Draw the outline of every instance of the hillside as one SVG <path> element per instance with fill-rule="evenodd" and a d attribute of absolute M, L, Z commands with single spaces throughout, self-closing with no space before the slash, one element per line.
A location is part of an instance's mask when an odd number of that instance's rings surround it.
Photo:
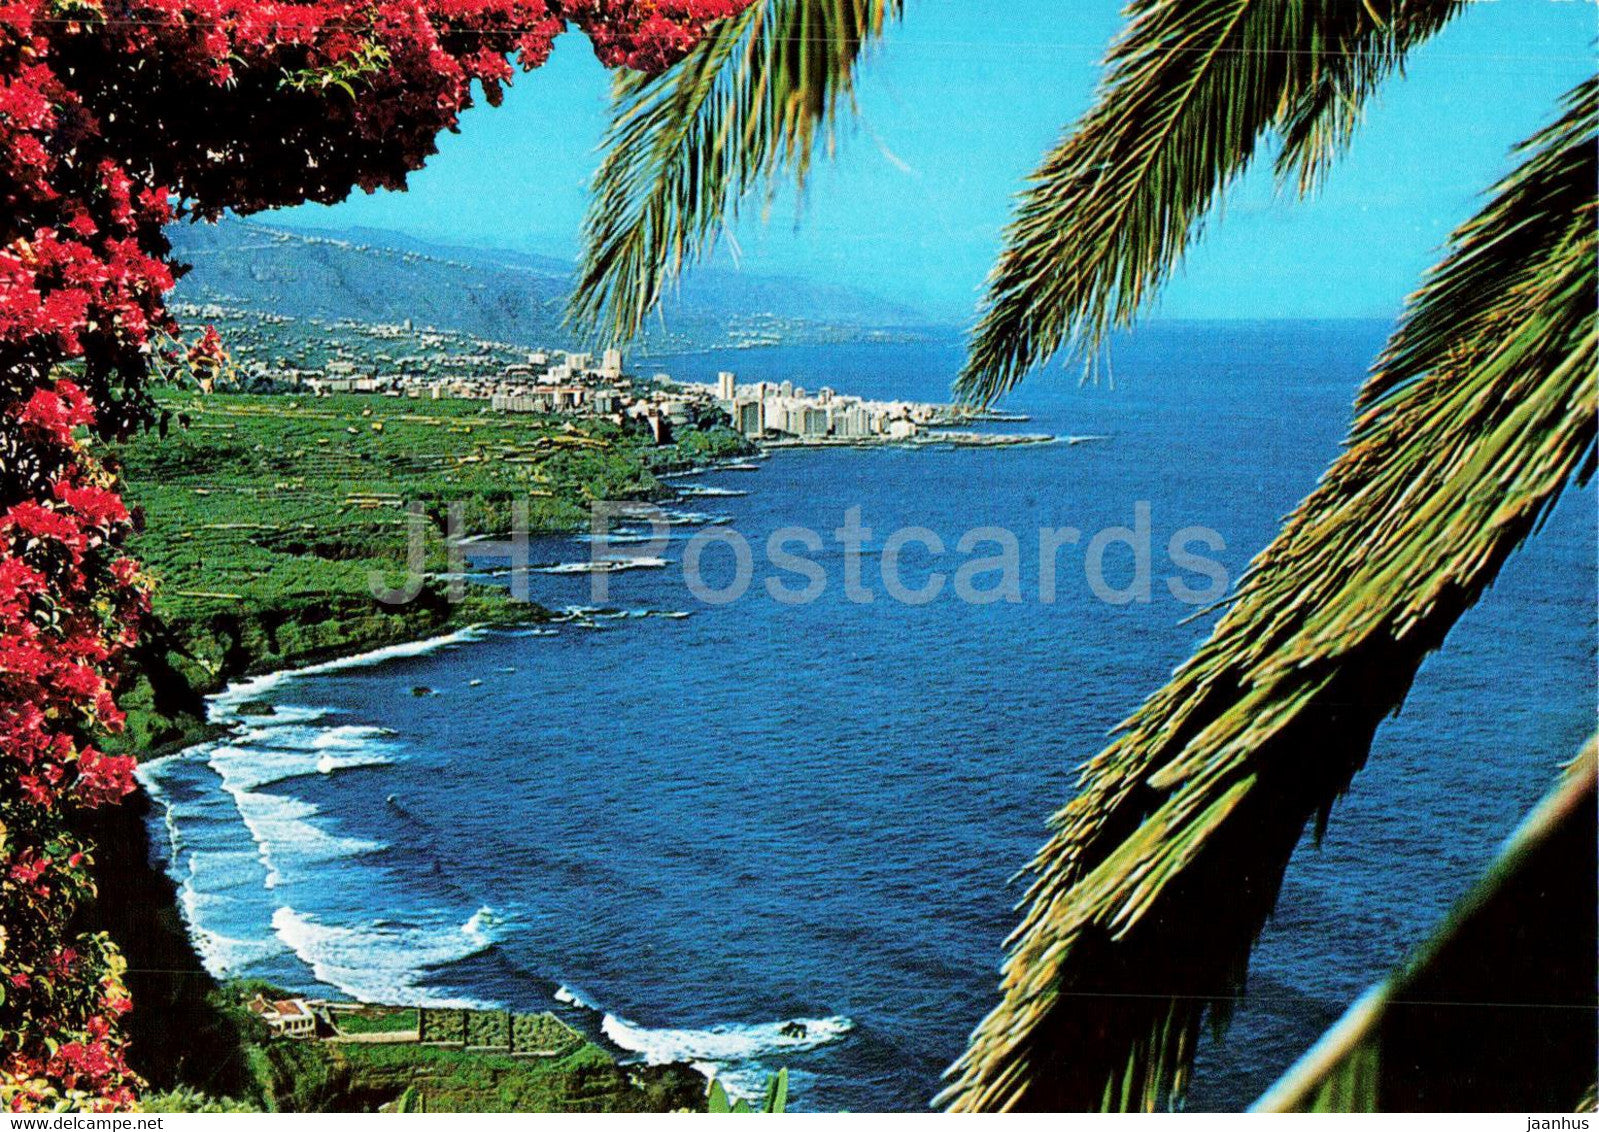
<path fill-rule="evenodd" d="M 216 224 L 180 224 L 169 230 L 176 257 L 194 267 L 180 282 L 173 297 L 176 304 L 217 304 L 297 319 L 348 320 L 363 323 L 415 323 L 505 343 L 557 347 L 570 343 L 560 321 L 573 267 L 560 259 L 523 252 L 433 244 L 398 233 L 360 228 L 338 233 L 288 229 L 229 217 Z M 655 321 L 638 348 L 656 354 L 732 346 L 914 340 L 922 337 L 928 320 L 916 311 L 850 289 L 796 280 L 709 269 L 698 273 L 665 305 L 664 321 Z"/>

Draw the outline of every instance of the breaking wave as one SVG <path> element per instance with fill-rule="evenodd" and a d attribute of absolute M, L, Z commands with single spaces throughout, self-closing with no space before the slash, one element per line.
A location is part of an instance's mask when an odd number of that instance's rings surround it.
<path fill-rule="evenodd" d="M 716 1077 L 735 1095 L 753 1098 L 761 1094 L 780 1059 L 840 1042 L 856 1027 L 853 1019 L 840 1015 L 821 1018 L 798 1018 L 761 1023 L 725 1023 L 701 1029 L 651 1028 L 606 1011 L 563 984 L 553 995 L 557 1001 L 602 1015 L 600 1030 L 613 1044 L 647 1064 L 690 1063 L 708 1076 Z"/>
<path fill-rule="evenodd" d="M 443 996 L 420 982 L 429 970 L 461 961 L 490 949 L 497 941 L 498 921 L 493 910 L 484 905 L 463 923 L 452 924 L 442 917 L 430 922 L 385 921 L 359 927 L 326 924 L 285 905 L 273 913 L 272 926 L 279 940 L 310 968 L 319 981 L 336 988 L 359 1001 L 384 1004 L 446 1006 L 493 1009 L 498 1003 Z"/>

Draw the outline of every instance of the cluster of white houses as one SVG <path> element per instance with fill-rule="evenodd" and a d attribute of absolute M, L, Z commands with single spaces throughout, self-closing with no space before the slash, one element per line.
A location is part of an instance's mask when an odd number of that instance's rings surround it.
<path fill-rule="evenodd" d="M 947 423 L 948 410 L 940 406 L 907 402 L 881 402 L 840 394 L 825 386 L 812 394 L 788 381 L 739 384 L 734 372 L 720 372 L 715 384 L 679 384 L 663 373 L 643 383 L 624 373 L 621 353 L 611 348 L 598 357 L 580 352 L 533 352 L 523 361 L 494 367 L 495 373 L 453 379 L 425 378 L 405 375 L 369 376 L 340 372 L 331 364 L 325 374 L 301 379 L 301 385 L 316 393 L 377 393 L 405 397 L 487 399 L 493 411 L 642 419 L 662 441 L 669 440 L 673 429 L 701 419 L 711 410 L 721 410 L 736 429 L 748 438 L 813 442 L 838 441 L 903 440 L 915 437 L 926 426 Z"/>
<path fill-rule="evenodd" d="M 292 372 L 286 375 L 313 393 L 384 393 L 397 396 L 440 398 L 532 398 L 514 411 L 573 411 L 592 407 L 592 397 L 607 385 L 625 387 L 630 383 L 623 373 L 621 351 L 610 349 L 597 360 L 589 353 L 567 352 L 560 355 L 538 350 L 527 354 L 525 360 L 499 365 L 490 357 L 452 358 L 448 361 L 471 363 L 465 374 L 454 378 L 416 372 L 403 366 L 392 374 L 362 373 L 354 361 L 342 358 L 329 361 L 324 370 Z"/>
<path fill-rule="evenodd" d="M 784 438 L 813 441 L 832 440 L 910 439 L 924 426 L 945 422 L 948 411 L 939 406 L 906 402 L 878 402 L 836 393 L 827 386 L 812 394 L 788 381 L 779 383 L 761 382 L 740 387 L 733 372 L 719 372 L 716 387 L 692 386 L 696 391 L 711 391 L 718 406 L 727 413 L 735 428 L 749 438 Z"/>

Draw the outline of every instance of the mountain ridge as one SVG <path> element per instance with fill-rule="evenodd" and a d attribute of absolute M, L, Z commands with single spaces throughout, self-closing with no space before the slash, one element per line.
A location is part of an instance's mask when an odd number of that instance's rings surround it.
<path fill-rule="evenodd" d="M 561 324 L 576 265 L 560 258 L 529 251 L 442 243 L 404 233 L 364 227 L 341 230 L 307 228 L 227 217 L 213 224 L 178 225 L 169 231 L 176 258 L 193 266 L 174 291 L 175 302 L 231 304 L 295 318 L 351 319 L 384 323 L 414 322 L 510 342 L 558 346 L 577 337 Z M 941 329 L 936 321 L 911 308 L 848 288 L 786 277 L 751 275 L 715 268 L 696 273 L 665 304 L 634 348 L 656 353 L 735 346 L 921 340 Z"/>

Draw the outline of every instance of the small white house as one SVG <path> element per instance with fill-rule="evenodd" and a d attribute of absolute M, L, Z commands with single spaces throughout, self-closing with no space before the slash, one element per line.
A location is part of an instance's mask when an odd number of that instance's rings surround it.
<path fill-rule="evenodd" d="M 251 1013 L 261 1018 L 275 1035 L 302 1038 L 314 1037 L 316 1032 L 316 1017 L 310 1005 L 302 999 L 267 1000 L 263 995 L 257 994 L 247 1007 Z"/>

